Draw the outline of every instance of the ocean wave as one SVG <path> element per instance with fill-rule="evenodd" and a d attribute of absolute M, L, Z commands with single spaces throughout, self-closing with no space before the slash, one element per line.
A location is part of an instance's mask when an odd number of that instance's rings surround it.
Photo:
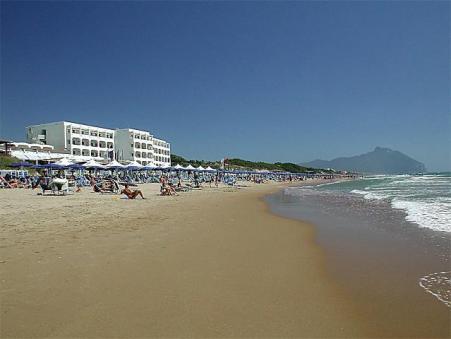
<path fill-rule="evenodd" d="M 451 308 L 451 272 L 436 272 L 422 277 L 419 281 L 419 285 L 424 289 L 446 305 Z"/>
<path fill-rule="evenodd" d="M 397 210 L 402 210 L 406 221 L 413 223 L 422 228 L 427 228 L 436 231 L 451 233 L 451 178 L 433 176 L 427 177 L 402 175 L 404 176 L 382 176 L 376 180 L 372 177 L 365 180 L 359 180 L 330 184 L 323 188 L 316 186 L 312 186 L 308 188 L 293 188 L 285 193 L 294 196 L 303 197 L 318 196 L 318 198 L 341 200 L 361 198 L 368 201 L 372 201 L 376 203 L 388 203 L 388 206 Z M 352 205 L 352 200 L 348 202 Z"/>
<path fill-rule="evenodd" d="M 365 199 L 370 200 L 381 200 L 390 198 L 390 195 L 382 194 L 374 192 L 358 190 L 359 189 L 355 189 L 350 192 L 352 193 L 362 195 Z"/>
<path fill-rule="evenodd" d="M 391 203 L 393 208 L 398 209 L 403 209 L 406 213 L 406 220 L 413 222 L 422 227 L 428 228 L 436 231 L 451 232 L 451 207 L 448 201 L 408 201 L 395 198 Z"/>

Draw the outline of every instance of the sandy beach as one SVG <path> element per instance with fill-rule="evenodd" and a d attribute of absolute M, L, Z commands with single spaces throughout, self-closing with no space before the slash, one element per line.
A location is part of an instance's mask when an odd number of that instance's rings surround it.
<path fill-rule="evenodd" d="M 185 193 L 175 197 L 159 197 L 157 184 L 140 185 L 147 199 L 131 201 L 110 195 L 100 195 L 87 191 L 64 197 L 43 197 L 30 190 L 0 190 L 1 245 L 0 260 L 1 290 L 1 337 L 258 337 L 361 337 L 367 334 L 352 307 L 326 272 L 323 252 L 315 243 L 312 225 L 275 216 L 269 213 L 261 197 L 280 188 L 280 184 L 264 184 L 240 189 L 229 187 L 211 188 Z"/>

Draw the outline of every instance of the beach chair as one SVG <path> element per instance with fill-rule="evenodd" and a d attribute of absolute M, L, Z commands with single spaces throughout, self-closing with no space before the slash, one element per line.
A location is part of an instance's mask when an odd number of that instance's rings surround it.
<path fill-rule="evenodd" d="M 69 194 L 69 182 L 67 179 L 59 178 L 55 178 L 50 182 L 50 186 L 54 194 L 59 194 L 66 195 L 68 192 Z"/>
<path fill-rule="evenodd" d="M 45 177 L 43 181 L 42 178 L 39 183 L 39 185 L 42 191 L 42 195 L 46 195 L 44 194 L 48 191 L 51 191 L 53 195 L 54 193 L 55 195 L 54 188 L 52 185 L 52 183 L 51 178 L 47 177 Z"/>

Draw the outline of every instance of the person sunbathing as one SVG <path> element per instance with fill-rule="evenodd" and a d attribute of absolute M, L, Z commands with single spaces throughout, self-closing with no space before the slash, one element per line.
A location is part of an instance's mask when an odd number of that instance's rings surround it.
<path fill-rule="evenodd" d="M 9 179 L 8 185 L 9 183 L 10 188 L 22 188 L 23 186 L 20 181 L 14 178 L 10 180 Z"/>
<path fill-rule="evenodd" d="M 0 185 L 5 187 L 8 188 L 13 188 L 9 183 L 4 177 L 0 176 Z"/>
<path fill-rule="evenodd" d="M 145 199 L 141 191 L 139 190 L 133 190 L 129 189 L 128 185 L 126 183 L 123 190 L 121 190 L 121 194 L 125 194 L 129 199 L 135 199 L 138 195 L 141 196 L 142 199 Z"/>

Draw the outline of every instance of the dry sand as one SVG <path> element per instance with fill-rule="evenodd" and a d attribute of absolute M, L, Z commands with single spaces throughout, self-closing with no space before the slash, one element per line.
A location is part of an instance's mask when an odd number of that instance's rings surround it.
<path fill-rule="evenodd" d="M 85 191 L 67 197 L 39 196 L 32 190 L 0 190 L 0 220 L 1 337 L 125 337 L 351 337 L 362 337 L 366 333 L 349 303 L 326 273 L 323 253 L 314 240 L 314 230 L 311 225 L 271 215 L 260 197 L 279 187 L 273 184 L 257 185 L 241 189 L 224 187 L 188 192 L 175 197 L 157 197 L 158 185 L 146 184 L 139 187 L 149 199 L 132 201 Z"/>

